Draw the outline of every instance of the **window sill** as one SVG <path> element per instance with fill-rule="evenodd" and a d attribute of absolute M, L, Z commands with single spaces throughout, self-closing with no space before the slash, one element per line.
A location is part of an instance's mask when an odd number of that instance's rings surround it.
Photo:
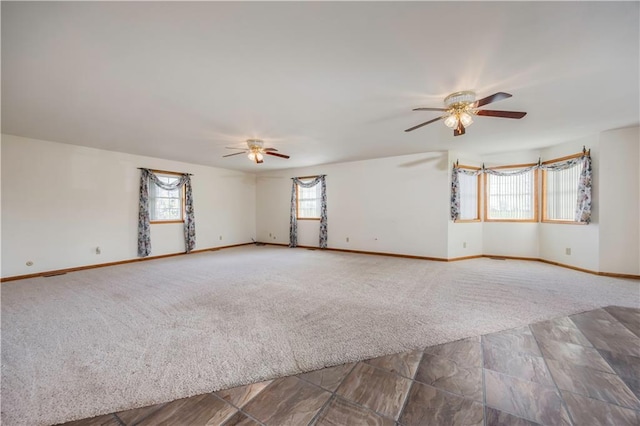
<path fill-rule="evenodd" d="M 588 223 L 584 222 L 569 221 L 553 220 L 542 220 L 541 223 L 558 224 L 580 225 L 588 225 Z"/>
<path fill-rule="evenodd" d="M 322 219 L 320 218 L 302 218 L 298 217 L 297 220 L 316 220 L 318 221 Z"/>
<path fill-rule="evenodd" d="M 479 219 L 462 219 L 460 220 L 455 220 L 452 222 L 457 223 L 478 223 L 482 221 Z"/>
<path fill-rule="evenodd" d="M 493 222 L 514 223 L 539 223 L 538 219 L 526 219 L 522 220 L 518 219 L 486 219 L 483 221 L 488 222 Z"/>
<path fill-rule="evenodd" d="M 160 221 L 156 220 L 154 221 L 150 221 L 150 224 L 165 224 L 180 223 L 184 223 L 184 220 L 162 220 Z"/>

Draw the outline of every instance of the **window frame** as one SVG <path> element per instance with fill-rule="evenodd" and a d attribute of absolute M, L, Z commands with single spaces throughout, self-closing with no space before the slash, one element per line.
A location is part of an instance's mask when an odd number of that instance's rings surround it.
<path fill-rule="evenodd" d="M 316 220 L 320 222 L 321 218 L 320 216 L 316 217 L 300 217 L 300 185 L 296 183 L 296 219 L 299 220 Z M 318 175 L 314 175 L 316 176 L 309 176 L 299 177 L 296 179 L 303 180 L 312 180 L 318 177 Z M 316 184 L 319 185 L 320 183 Z"/>
<path fill-rule="evenodd" d="M 185 196 L 184 185 L 179 188 L 180 194 L 180 215 L 181 219 L 170 219 L 166 220 L 158 219 L 150 219 L 150 224 L 166 224 L 185 223 L 185 217 L 186 203 Z M 168 171 L 158 170 L 150 170 L 155 174 L 160 177 L 171 177 L 175 176 L 180 177 L 184 174 L 181 173 Z M 150 188 L 153 183 L 150 179 L 149 184 Z M 151 199 L 151 196 L 148 197 Z"/>
<path fill-rule="evenodd" d="M 531 219 L 493 219 L 489 218 L 489 195 L 488 174 L 484 173 L 484 221 L 489 222 L 525 223 L 539 223 L 539 182 L 538 169 L 533 169 L 533 195 L 532 193 L 533 201 L 533 209 L 534 217 Z M 520 164 L 491 167 L 492 170 L 503 169 L 521 169 L 536 166 L 538 163 L 529 163 L 525 164 Z"/>
<path fill-rule="evenodd" d="M 482 221 L 481 212 L 481 185 L 482 187 L 480 174 L 476 175 L 477 182 L 477 186 L 476 209 L 476 219 L 457 219 L 452 222 L 456 223 L 469 223 L 480 222 Z M 458 165 L 457 168 L 459 169 L 463 169 L 475 171 L 481 170 L 481 167 L 461 165 Z"/>
<path fill-rule="evenodd" d="M 576 225 L 587 225 L 586 222 L 571 221 L 565 220 L 561 220 L 547 219 L 547 170 L 542 170 L 541 197 L 542 198 L 541 205 L 542 214 L 541 215 L 541 223 L 565 224 Z M 574 158 L 578 158 L 585 155 L 584 151 L 579 153 L 554 159 L 542 162 L 543 165 L 556 163 L 569 160 Z"/>

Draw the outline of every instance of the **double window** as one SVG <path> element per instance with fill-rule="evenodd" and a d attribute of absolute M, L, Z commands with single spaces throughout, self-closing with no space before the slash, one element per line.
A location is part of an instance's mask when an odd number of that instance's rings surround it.
<path fill-rule="evenodd" d="M 151 179 L 149 185 L 149 199 L 150 221 L 153 223 L 171 223 L 184 221 L 184 195 L 183 186 L 171 191 L 165 190 L 156 185 Z M 159 180 L 165 183 L 170 184 L 177 182 L 181 177 L 175 175 L 160 173 L 155 173 Z"/>

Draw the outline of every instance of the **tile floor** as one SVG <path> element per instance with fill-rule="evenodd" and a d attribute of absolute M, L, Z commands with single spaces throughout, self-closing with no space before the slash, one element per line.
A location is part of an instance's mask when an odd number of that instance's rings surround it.
<path fill-rule="evenodd" d="M 393 426 L 432 425 L 640 425 L 640 309 L 607 307 L 575 315 L 532 324 L 523 327 L 426 348 L 422 351 L 406 352 L 197 396 L 166 403 L 68 423 L 67 426 L 124 425 L 386 425 Z"/>

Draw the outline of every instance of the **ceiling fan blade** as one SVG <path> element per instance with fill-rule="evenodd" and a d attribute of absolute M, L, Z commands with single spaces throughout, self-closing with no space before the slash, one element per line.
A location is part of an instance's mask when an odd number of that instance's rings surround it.
<path fill-rule="evenodd" d="M 457 128 L 454 129 L 454 136 L 458 136 L 463 135 L 466 133 L 465 128 L 461 121 L 458 121 L 458 125 Z"/>
<path fill-rule="evenodd" d="M 477 110 L 476 115 L 484 116 L 499 117 L 504 118 L 519 119 L 524 117 L 528 113 L 524 112 L 510 111 L 488 110 Z"/>
<path fill-rule="evenodd" d="M 246 150 L 246 148 L 230 147 L 224 147 L 227 149 L 243 150 Z"/>
<path fill-rule="evenodd" d="M 269 151 L 278 151 L 277 149 L 273 148 L 265 148 L 262 150 L 266 152 Z"/>
<path fill-rule="evenodd" d="M 265 154 L 279 157 L 287 159 L 291 158 L 290 157 L 290 156 L 273 152 L 269 151 L 265 151 Z"/>
<path fill-rule="evenodd" d="M 478 108 L 484 105 L 509 98 L 513 96 L 512 95 L 504 92 L 499 92 L 481 99 L 475 102 L 473 105 L 474 108 Z"/>
<path fill-rule="evenodd" d="M 228 157 L 237 155 L 241 154 L 245 154 L 245 153 L 243 150 L 242 152 L 238 152 L 222 156 L 223 157 Z"/>
<path fill-rule="evenodd" d="M 256 156 L 256 163 L 259 164 L 263 163 L 265 161 L 261 160 L 259 160 Z"/>
<path fill-rule="evenodd" d="M 443 108 L 425 108 L 421 107 L 419 108 L 414 108 L 413 111 L 447 111 L 447 109 Z"/>
<path fill-rule="evenodd" d="M 405 130 L 405 132 L 409 132 L 424 126 L 431 123 L 438 121 L 444 118 L 442 115 L 441 117 L 440 117 L 427 121 L 415 126 Z"/>

